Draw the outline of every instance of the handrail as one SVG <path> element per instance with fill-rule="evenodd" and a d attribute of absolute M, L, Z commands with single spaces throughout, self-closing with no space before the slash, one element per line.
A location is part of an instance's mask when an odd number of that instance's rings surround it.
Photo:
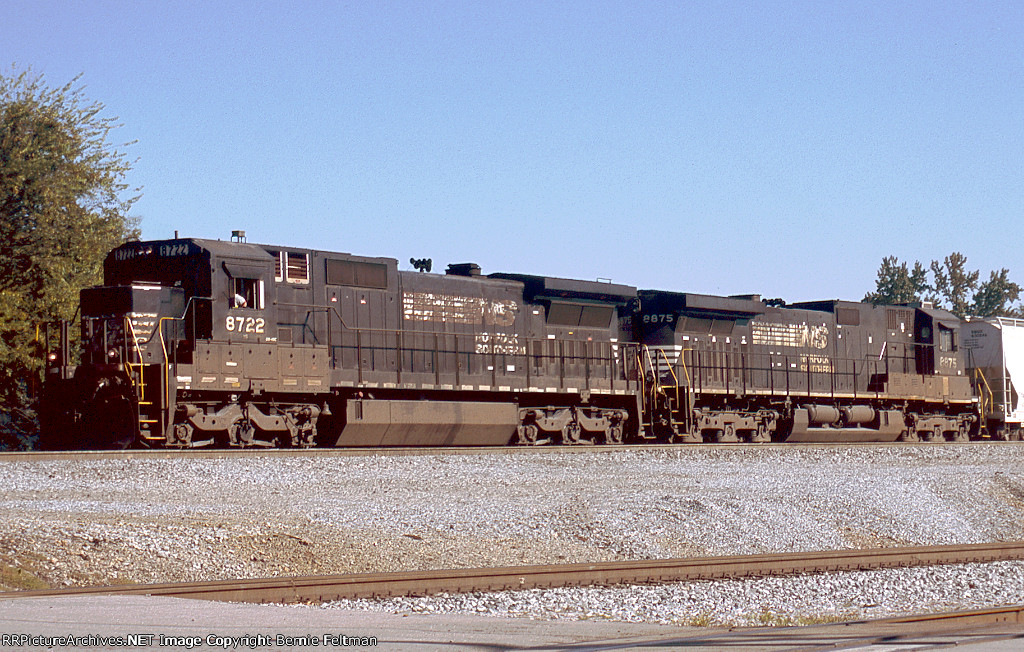
<path fill-rule="evenodd" d="M 141 349 L 139 345 L 139 339 L 129 316 L 125 315 L 123 319 L 125 357 L 123 361 L 125 373 L 134 391 L 134 397 L 137 409 L 146 402 L 145 383 L 143 376 L 144 363 L 142 362 Z M 129 361 L 137 354 L 139 362 Z M 135 367 L 138 367 L 138 383 L 135 377 Z M 134 354 L 130 354 L 129 346 L 134 347 Z M 139 428 L 140 424 L 136 422 L 135 427 Z M 130 333 L 131 343 L 127 340 Z M 136 419 L 140 418 L 137 410 Z"/>
<path fill-rule="evenodd" d="M 657 352 L 657 356 L 661 357 L 664 361 L 667 368 L 672 376 L 674 382 L 674 386 L 678 387 L 678 377 L 676 374 L 672 364 L 669 361 L 663 350 L 658 349 Z"/>
<path fill-rule="evenodd" d="M 992 390 L 980 368 L 975 367 L 973 370 L 975 376 L 976 384 L 979 388 L 984 387 L 984 391 L 979 391 L 980 404 L 981 414 L 982 418 L 986 418 L 987 414 L 994 404 L 994 393 Z M 1005 400 L 1004 402 L 1004 414 L 1005 412 Z M 980 379 L 980 383 L 976 382 Z"/>
<path fill-rule="evenodd" d="M 180 317 L 161 317 L 160 320 L 169 319 L 184 322 L 195 300 L 202 300 L 213 301 L 212 297 L 195 297 L 190 297 Z M 150 344 L 156 335 L 155 330 L 146 340 L 139 340 L 134 333 L 134 328 L 132 328 L 133 333 L 136 343 L 141 342 L 146 345 Z M 87 320 L 96 321 L 107 321 L 111 317 L 95 316 L 82 317 L 83 321 Z M 124 318 L 130 325 L 130 320 L 126 314 Z"/>
<path fill-rule="evenodd" d="M 745 374 L 764 374 L 766 382 L 771 384 L 775 373 L 786 373 L 787 377 L 799 375 L 812 383 L 827 378 L 831 381 L 831 387 L 827 386 L 823 389 L 832 393 L 840 391 L 837 383 L 841 380 L 852 385 L 850 391 L 861 394 L 861 387 L 856 383 L 869 380 L 872 373 L 882 373 L 882 363 L 875 363 L 873 372 L 872 365 L 857 357 L 828 357 L 828 369 L 815 369 L 813 362 L 808 362 L 806 369 L 798 369 L 791 367 L 791 362 L 795 364 L 800 360 L 790 356 L 779 356 L 769 353 L 751 355 L 740 351 L 719 351 L 712 352 L 723 356 L 721 363 L 711 363 L 706 366 L 698 361 L 694 370 L 712 369 L 723 371 L 739 371 Z M 898 365 L 894 372 L 914 374 L 913 367 L 915 360 L 914 356 L 905 355 L 898 357 L 885 357 L 885 367 L 886 371 L 893 371 L 889 366 L 891 362 L 903 363 L 901 372 Z M 685 353 L 697 349 L 684 349 L 679 353 L 687 381 L 692 384 L 696 380 L 690 377 L 689 366 L 685 362 Z M 783 364 L 778 368 L 774 367 L 773 361 L 783 360 Z M 766 364 L 751 364 L 752 360 L 764 360 Z M 718 381 L 714 381 L 711 388 L 717 387 Z M 791 392 L 788 384 L 785 392 Z M 727 380 L 721 379 L 724 387 Z M 670 371 L 674 367 L 669 365 Z"/>
<path fill-rule="evenodd" d="M 641 358 L 641 348 L 638 347 L 635 354 L 637 369 L 640 370 L 639 376 L 640 392 L 642 396 L 646 397 L 647 393 L 647 382 L 646 375 L 643 371 L 643 361 Z M 646 349 L 646 345 L 643 345 L 643 349 Z"/>
<path fill-rule="evenodd" d="M 164 395 L 163 397 L 164 401 L 163 409 L 168 410 L 168 417 L 172 403 L 171 396 L 170 371 L 172 363 L 168 355 L 164 333 L 163 324 L 166 321 L 183 322 L 188 310 L 188 305 L 180 318 L 168 317 L 163 317 L 158 320 L 158 328 L 160 332 L 160 341 L 163 358 L 163 365 L 164 381 L 163 385 Z M 173 364 L 177 365 L 177 353 Z M 189 305 L 192 305 L 190 300 Z"/>
<path fill-rule="evenodd" d="M 652 359 L 651 358 L 649 346 L 645 344 L 643 346 L 643 351 L 647 359 L 646 361 L 651 371 L 652 378 L 654 379 L 655 383 L 660 390 L 661 384 Z"/>
<path fill-rule="evenodd" d="M 534 364 L 560 364 L 566 367 L 560 371 L 573 378 L 632 382 L 637 382 L 641 375 L 628 358 L 632 351 L 639 351 L 641 344 L 625 342 L 603 342 L 609 347 L 606 355 L 595 347 L 581 348 L 578 353 L 562 352 L 551 355 L 543 353 L 535 345 L 554 341 L 548 339 L 531 338 L 517 339 L 514 351 L 491 350 L 477 351 L 473 346 L 473 333 L 461 333 L 373 328 L 351 328 L 352 340 L 339 344 L 336 335 L 329 332 L 326 346 L 334 364 L 341 365 L 338 357 L 346 352 L 356 354 L 354 370 L 403 374 L 407 372 L 439 374 L 442 366 L 437 355 L 454 356 L 460 362 L 451 372 L 456 374 L 456 384 L 460 384 L 459 375 L 467 373 L 478 374 L 472 368 L 472 360 L 490 365 L 479 373 L 488 374 L 494 379 L 505 364 L 496 364 L 498 359 L 518 360 L 527 369 Z M 426 355 L 426 358 L 413 357 L 411 365 L 423 360 L 427 367 L 416 368 L 408 366 L 408 356 Z M 366 331 L 383 339 L 375 344 L 368 344 L 363 336 Z M 377 367 L 375 355 L 385 354 L 389 357 L 383 361 L 387 366 Z M 569 343 L 586 344 L 583 340 L 557 340 L 560 344 Z M 612 344 L 621 348 L 621 360 L 611 348 Z M 579 374 L 568 371 L 569 365 L 579 365 Z M 368 351 L 372 361 L 364 367 L 363 358 Z"/>
<path fill-rule="evenodd" d="M 656 348 L 655 359 L 664 361 L 664 365 L 672 376 L 675 386 L 679 387 L 679 378 L 675 370 L 676 365 L 682 366 L 688 387 L 692 385 L 692 380 L 689 374 L 688 366 L 685 361 L 685 353 L 693 350 L 692 348 L 680 349 L 680 355 L 678 363 L 672 363 L 668 358 L 664 350 Z M 660 389 L 662 385 L 654 363 L 655 360 L 651 358 L 649 345 L 643 344 L 643 349 L 647 357 L 647 362 L 653 373 Z"/>
<path fill-rule="evenodd" d="M 137 354 L 141 363 L 141 349 L 139 343 L 139 339 L 130 318 L 125 314 L 124 321 L 125 329 L 126 333 L 130 332 L 135 355 Z M 153 335 L 151 335 L 149 340 L 145 341 L 147 345 L 152 339 Z M 127 350 L 128 343 L 126 338 L 125 346 Z"/>

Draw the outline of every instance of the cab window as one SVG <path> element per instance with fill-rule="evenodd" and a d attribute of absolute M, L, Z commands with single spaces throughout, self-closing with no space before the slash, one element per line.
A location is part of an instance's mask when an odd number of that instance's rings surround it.
<path fill-rule="evenodd" d="M 231 289 L 230 308 L 242 308 L 258 310 L 263 310 L 263 284 L 261 280 L 248 278 L 231 278 Z"/>
<path fill-rule="evenodd" d="M 940 326 L 938 330 L 939 342 L 939 349 L 943 352 L 949 352 L 954 351 L 953 330 Z"/>

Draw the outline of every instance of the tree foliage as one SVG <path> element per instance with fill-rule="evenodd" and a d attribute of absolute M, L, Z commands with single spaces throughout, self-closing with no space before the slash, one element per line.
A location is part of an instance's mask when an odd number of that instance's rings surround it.
<path fill-rule="evenodd" d="M 109 143 L 110 132 L 118 126 L 116 118 L 103 116 L 104 105 L 86 99 L 77 78 L 58 88 L 47 87 L 42 76 L 12 68 L 9 75 L 0 74 L 0 407 L 9 411 L 26 406 L 26 389 L 41 366 L 35 325 L 58 319 L 72 319 L 77 308 L 79 289 L 100 282 L 104 253 L 137 234 L 137 220 L 128 214 L 138 195 L 124 183 L 130 164 L 122 151 Z"/>
<path fill-rule="evenodd" d="M 923 293 L 928 290 L 927 272 L 919 262 L 915 262 L 913 269 L 908 269 L 907 263 L 900 263 L 896 256 L 883 258 L 876 283 L 876 291 L 865 296 L 863 301 L 875 304 L 896 304 L 920 301 Z"/>
<path fill-rule="evenodd" d="M 933 282 L 929 298 L 937 305 L 941 305 L 960 317 L 966 316 L 972 307 L 971 298 L 978 285 L 979 271 L 967 271 L 966 266 L 967 258 L 958 252 L 954 252 L 945 258 L 942 262 L 932 261 L 930 267 L 932 274 Z"/>
<path fill-rule="evenodd" d="M 1010 306 L 1020 298 L 1022 287 L 1008 280 L 1009 271 L 1004 267 L 999 272 L 991 271 L 989 280 L 979 284 L 978 288 L 973 297 L 973 303 L 970 314 L 983 317 L 992 316 L 1000 316 L 1017 317 L 1024 316 L 1024 309 L 1020 306 L 1014 309 Z"/>
<path fill-rule="evenodd" d="M 967 269 L 967 257 L 956 251 L 940 261 L 933 260 L 927 270 L 920 262 L 915 262 L 912 269 L 893 256 L 884 258 L 878 272 L 875 291 L 865 295 L 864 301 L 876 304 L 896 304 L 929 301 L 961 317 L 969 315 L 982 317 L 995 316 L 1024 316 L 1022 306 L 1012 306 L 1020 297 L 1023 288 L 1009 280 L 1009 272 L 1006 268 L 991 272 L 988 281 L 980 281 L 980 271 Z"/>

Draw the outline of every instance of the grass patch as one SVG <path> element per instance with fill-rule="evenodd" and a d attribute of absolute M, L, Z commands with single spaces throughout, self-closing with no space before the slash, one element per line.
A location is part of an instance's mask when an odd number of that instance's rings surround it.
<path fill-rule="evenodd" d="M 31 590 L 46 589 L 50 588 L 49 584 L 44 581 L 35 575 L 21 568 L 13 567 L 1 562 L 0 563 L 0 588 L 7 590 Z"/>
<path fill-rule="evenodd" d="M 704 628 L 708 627 L 721 626 L 710 613 L 702 613 L 697 615 L 689 617 L 685 621 L 678 623 L 684 626 L 695 627 L 700 627 Z"/>
<path fill-rule="evenodd" d="M 834 614 L 803 617 L 796 619 L 796 625 L 815 625 L 841 623 L 860 619 L 864 617 L 853 613 L 848 614 Z"/>
<path fill-rule="evenodd" d="M 795 617 L 766 610 L 754 617 L 753 626 L 772 627 L 785 627 L 815 625 L 845 622 L 856 618 L 856 614 L 824 614 Z"/>

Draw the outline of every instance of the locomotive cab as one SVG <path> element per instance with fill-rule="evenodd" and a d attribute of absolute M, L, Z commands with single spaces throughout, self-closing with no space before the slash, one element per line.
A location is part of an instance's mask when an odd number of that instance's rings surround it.
<path fill-rule="evenodd" d="M 274 271 L 273 256 L 253 244 L 192 239 L 179 239 L 153 242 L 129 242 L 110 252 L 104 263 L 104 285 L 83 290 L 80 295 L 82 354 L 78 367 L 71 367 L 66 355 L 61 370 L 50 370 L 49 376 L 66 379 L 72 400 L 51 409 L 60 415 L 47 430 L 57 447 L 70 436 L 90 447 L 124 447 L 135 443 L 163 445 L 171 431 L 180 387 L 189 385 L 195 360 L 207 351 L 196 344 L 222 343 L 256 343 L 269 340 L 267 324 L 275 321 L 266 286 Z"/>
<path fill-rule="evenodd" d="M 922 375 L 943 375 L 962 376 L 964 369 L 958 349 L 958 336 L 959 322 L 952 314 L 932 309 L 917 309 L 915 316 L 914 332 L 916 372 Z"/>
<path fill-rule="evenodd" d="M 225 342 L 263 342 L 275 339 L 270 335 L 274 321 L 270 314 L 274 303 L 267 295 L 267 280 L 270 276 L 269 255 L 265 261 L 260 259 L 221 261 L 218 269 L 214 269 L 213 279 L 215 300 L 211 318 L 213 322 L 210 339 Z"/>

